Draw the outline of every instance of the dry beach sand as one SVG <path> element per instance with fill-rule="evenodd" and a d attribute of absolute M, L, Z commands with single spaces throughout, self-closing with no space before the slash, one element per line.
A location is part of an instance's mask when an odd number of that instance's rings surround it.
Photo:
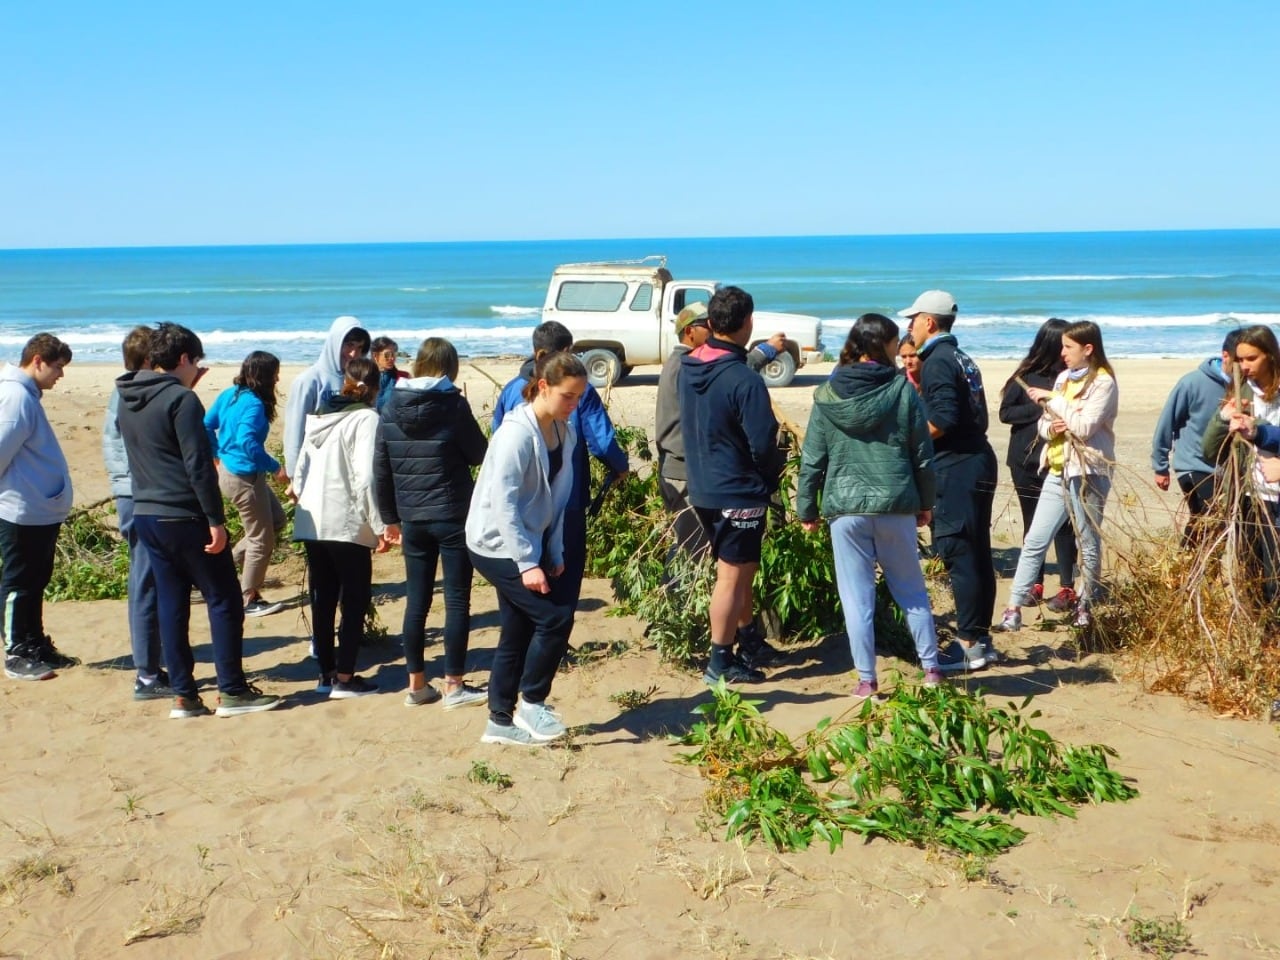
<path fill-rule="evenodd" d="M 1109 743 L 1142 793 L 1136 801 L 1082 809 L 1077 820 L 1018 819 L 1029 837 L 976 880 L 966 880 L 952 859 L 880 841 L 786 855 L 724 841 L 721 827 L 703 821 L 703 783 L 694 769 L 675 764 L 666 731 L 683 729 L 707 694 L 698 676 L 669 669 L 641 647 L 642 623 L 608 616 L 609 585 L 589 581 L 573 639 L 632 642 L 636 651 L 561 673 L 553 696 L 568 724 L 583 727 L 570 748 L 517 752 L 479 745 L 485 710 L 405 709 L 397 636 L 404 596 L 400 557 L 379 556 L 374 572 L 391 641 L 368 648 L 361 671 L 384 687 L 383 695 L 334 703 L 317 699 L 299 609 L 246 623 L 246 664 L 268 691 L 289 695 L 285 710 L 239 718 L 168 721 L 166 704 L 132 702 L 124 603 L 50 603 L 45 616 L 57 644 L 86 663 L 47 683 L 0 682 L 0 957 L 412 957 L 681 958 L 1131 957 L 1121 924 L 1124 916 L 1183 918 L 1198 954 L 1212 958 L 1280 957 L 1274 885 L 1280 878 L 1277 730 L 1265 723 L 1226 719 L 1112 676 L 1106 658 L 1067 656 L 1061 634 L 1028 630 L 1001 642 L 1011 659 L 979 679 L 999 702 L 1034 694 L 1043 725 L 1064 741 Z M 1168 390 L 1190 361 L 1121 361 L 1118 459 L 1125 465 L 1107 514 L 1118 531 L 1168 527 L 1179 499 L 1152 486 L 1147 458 L 1151 429 Z M 850 656 L 841 638 L 801 650 L 756 691 L 772 724 L 795 735 L 848 707 Z M 114 370 L 75 363 L 45 401 L 73 468 L 80 505 L 107 496 L 98 435 Z M 657 369 L 650 366 L 610 393 L 614 420 L 651 429 Z M 478 585 L 474 595 L 473 679 L 483 680 L 497 624 L 493 590 Z M 499 382 L 516 370 L 512 361 L 487 361 L 465 368 L 463 379 L 477 412 L 488 408 Z M 803 427 L 821 366 L 773 395 L 784 416 Z M 1003 553 L 1017 547 L 1021 529 L 1002 465 L 996 540 Z M 192 610 L 199 676 L 211 683 L 203 607 Z M 648 707 L 623 713 L 609 695 L 653 686 L 659 690 Z M 477 759 L 512 778 L 508 790 L 467 780 Z M 199 387 L 208 404 L 236 371 L 217 366 Z M 988 361 L 982 365 L 994 400 L 1012 364 Z M 301 574 L 290 568 L 267 594 L 293 595 Z M 996 424 L 991 433 L 1002 459 L 1007 430 Z M 442 623 L 438 600 L 428 625 Z"/>

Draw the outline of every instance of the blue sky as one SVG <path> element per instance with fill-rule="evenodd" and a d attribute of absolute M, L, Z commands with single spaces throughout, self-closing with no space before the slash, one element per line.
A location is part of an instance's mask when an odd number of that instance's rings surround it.
<path fill-rule="evenodd" d="M 1259 2 L 833 3 L 373 2 L 361 5 L 227 0 L 204 5 L 64 1 L 4 4 L 0 12 L 0 247 L 1146 229 L 1280 226 L 1278 4 Z"/>

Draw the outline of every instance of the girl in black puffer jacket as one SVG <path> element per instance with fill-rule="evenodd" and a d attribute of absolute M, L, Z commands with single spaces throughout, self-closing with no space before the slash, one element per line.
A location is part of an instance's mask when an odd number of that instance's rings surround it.
<path fill-rule="evenodd" d="M 423 340 L 412 369 L 413 378 L 399 381 L 383 409 L 376 437 L 374 471 L 376 501 L 390 541 L 401 543 L 405 561 L 407 598 L 402 637 L 409 679 L 406 707 L 441 700 L 441 694 L 426 681 L 424 658 L 425 621 L 430 609 L 438 560 L 443 564 L 445 615 L 444 708 L 484 703 L 486 694 L 464 682 L 469 633 L 472 567 L 465 543 L 464 526 L 473 488 L 470 468 L 482 463 L 488 444 L 465 398 L 453 382 L 459 371 L 459 356 L 450 341 L 434 337 Z"/>

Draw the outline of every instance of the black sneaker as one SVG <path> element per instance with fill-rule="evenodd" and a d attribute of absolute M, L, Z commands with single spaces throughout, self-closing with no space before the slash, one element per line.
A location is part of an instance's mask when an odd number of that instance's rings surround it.
<path fill-rule="evenodd" d="M 744 636 L 740 634 L 738 639 L 737 654 L 738 658 L 746 667 L 757 670 L 761 668 L 778 666 L 785 662 L 786 655 L 759 636 Z"/>
<path fill-rule="evenodd" d="M 41 662 L 55 669 L 65 669 L 76 666 L 81 663 L 80 659 L 63 654 L 57 650 L 50 637 L 46 635 L 35 653 L 35 657 Z"/>
<path fill-rule="evenodd" d="M 717 671 L 714 662 L 709 664 L 703 675 L 704 681 L 709 685 L 713 686 L 722 679 L 727 684 L 754 683 L 763 682 L 766 678 L 763 672 L 748 666 L 737 655 L 731 655 L 732 659 L 722 671 Z"/>
<path fill-rule="evenodd" d="M 269 602 L 260 597 L 244 605 L 244 613 L 246 617 L 260 617 L 270 615 L 278 612 L 284 608 L 284 603 L 277 601 L 273 602 Z"/>
<path fill-rule="evenodd" d="M 377 693 L 379 688 L 358 675 L 354 675 L 347 681 L 342 681 L 335 678 L 332 682 L 329 699 L 337 699 L 354 698 Z"/>
<path fill-rule="evenodd" d="M 36 681 L 51 679 L 56 676 L 56 671 L 52 666 L 39 660 L 17 654 L 6 654 L 5 659 L 4 673 L 9 679 Z"/>
<path fill-rule="evenodd" d="M 141 677 L 136 677 L 133 696 L 134 701 L 146 701 L 171 698 L 177 696 L 170 685 L 169 677 L 164 671 L 160 671 L 155 680 L 150 683 L 145 682 Z"/>

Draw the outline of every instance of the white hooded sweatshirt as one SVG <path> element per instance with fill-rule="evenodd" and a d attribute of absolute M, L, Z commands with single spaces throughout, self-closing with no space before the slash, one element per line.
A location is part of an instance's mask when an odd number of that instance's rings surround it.
<path fill-rule="evenodd" d="M 304 436 L 291 486 L 298 499 L 294 521 L 294 540 L 350 542 L 374 549 L 385 529 L 376 506 L 373 488 L 373 462 L 378 413 L 371 407 L 360 404 L 338 412 L 307 415 Z"/>

